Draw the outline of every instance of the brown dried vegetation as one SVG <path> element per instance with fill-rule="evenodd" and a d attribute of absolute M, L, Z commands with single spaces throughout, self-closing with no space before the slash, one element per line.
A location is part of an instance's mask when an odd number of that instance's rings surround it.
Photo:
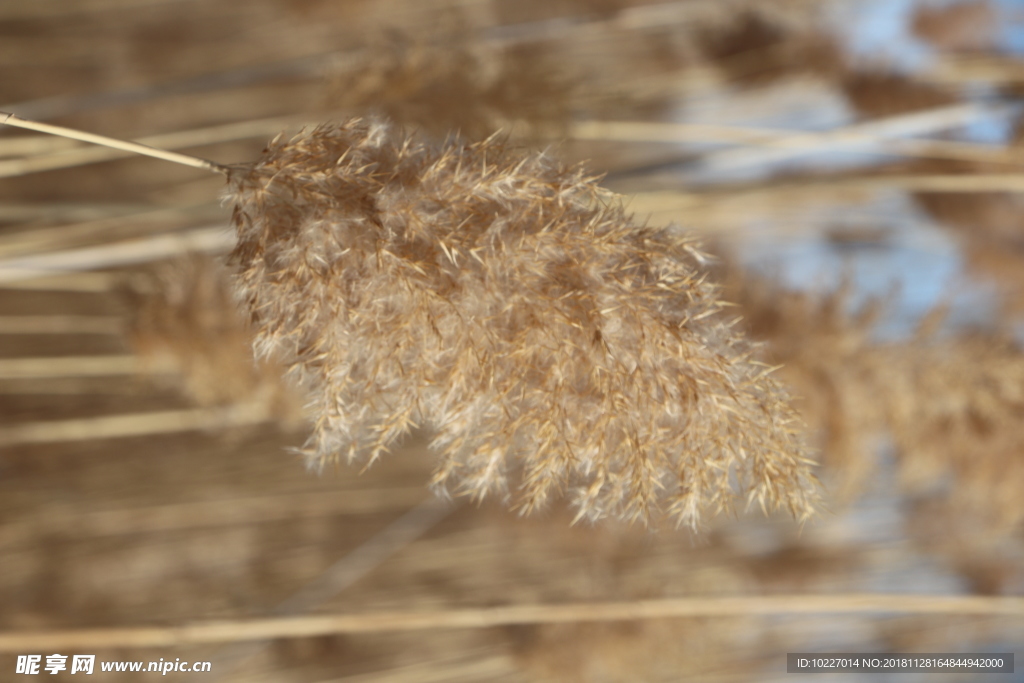
<path fill-rule="evenodd" d="M 301 412 L 295 396 L 282 379 L 280 367 L 269 361 L 256 362 L 251 351 L 252 335 L 233 297 L 226 269 L 211 258 L 196 255 L 168 263 L 147 276 L 134 288 L 126 292 L 132 314 L 129 339 L 146 368 L 161 369 L 171 366 L 176 372 L 175 380 L 188 398 L 202 406 L 233 406 L 256 411 L 290 426 L 301 420 Z"/>
<path fill-rule="evenodd" d="M 1000 192 L 956 193 L 933 192 L 929 193 L 913 193 L 916 203 L 943 226 L 955 233 L 961 243 L 970 269 L 978 278 L 994 285 L 1000 297 L 1000 303 L 1007 313 L 1014 315 L 1024 309 L 1024 201 L 1018 193 Z M 1005 171 L 1005 166 L 976 163 L 947 161 L 943 162 L 930 161 L 920 165 L 928 172 L 971 174 L 995 173 Z"/>
<path fill-rule="evenodd" d="M 489 48 L 479 41 L 471 40 L 464 29 L 443 33 L 430 42 L 400 33 L 383 35 L 362 53 L 356 64 L 337 71 L 331 80 L 327 101 L 328 109 L 358 116 L 378 115 L 442 139 L 454 132 L 467 139 L 483 139 L 499 129 L 518 122 L 543 130 L 547 134 L 557 133 L 568 122 L 573 83 L 559 69 L 542 44 L 501 49 Z"/>
<path fill-rule="evenodd" d="M 402 136 L 385 123 L 353 120 L 274 141 L 259 161 L 234 176 L 228 193 L 238 233 L 239 290 L 254 318 L 258 355 L 278 358 L 309 393 L 317 419 L 307 450 L 314 466 L 339 455 L 371 462 L 417 424 L 435 430 L 433 445 L 442 458 L 433 483 L 476 498 L 516 491 L 517 506 L 528 512 L 567 488 L 580 517 L 646 519 L 663 504 L 678 522 L 697 526 L 704 513 L 732 507 L 735 476 L 741 494 L 767 508 L 785 507 L 801 519 L 811 513 L 816 494 L 808 460 L 783 390 L 723 317 L 717 289 L 700 270 L 702 257 L 684 235 L 633 224 L 618 204 L 579 169 L 564 169 L 543 156 L 514 154 L 496 140 L 434 148 Z"/>
<path fill-rule="evenodd" d="M 106 2 L 9 3 L 0 21 L 11 58 L 1 80 L 9 102 L 46 98 L 21 114 L 124 137 L 285 115 L 314 120 L 335 114 L 382 114 L 441 140 L 455 130 L 481 140 L 508 121 L 525 120 L 536 134 L 563 117 L 667 122 L 729 78 L 728 90 L 810 72 L 846 92 L 864 115 L 901 113 L 956 100 L 944 89 L 874 74 L 847 75 L 828 36 L 783 14 L 818 11 L 831 3 L 678 2 L 646 26 L 640 0 L 501 0 L 493 3 L 216 0 L 180 11 L 179 3 L 118 2 L 116 22 Z M 1020 348 L 994 335 L 935 337 L 882 346 L 871 337 L 877 310 L 850 315 L 844 296 L 785 292 L 777 284 L 748 278 L 730 283 L 723 298 L 739 301 L 753 337 L 767 341 L 766 359 L 786 365 L 777 375 L 793 387 L 835 498 L 881 487 L 910 524 L 884 519 L 893 541 L 876 547 L 855 514 L 826 515 L 796 539 L 796 528 L 771 522 L 721 520 L 695 546 L 690 536 L 609 522 L 574 526 L 563 510 L 516 520 L 498 507 L 464 508 L 318 611 L 858 590 L 884 572 L 884 590 L 935 586 L 937 559 L 981 594 L 1021 594 Z M 532 158 L 504 186 L 468 159 L 485 149 L 490 170 L 500 144 L 448 150 L 464 174 L 442 171 L 426 184 L 416 178 L 441 163 L 435 151 L 365 146 L 338 165 L 301 166 L 317 151 L 278 141 L 269 155 L 236 177 L 244 207 L 268 206 L 272 222 L 250 232 L 252 286 L 269 300 L 277 291 L 290 296 L 287 325 L 268 307 L 256 317 L 323 406 L 366 407 L 362 436 L 373 445 L 374 427 L 421 398 L 434 412 L 414 419 L 435 429 L 446 396 L 466 420 L 489 404 L 520 412 L 479 418 L 459 452 L 442 451 L 452 487 L 469 494 L 482 478 L 469 449 L 488 435 L 540 406 L 586 411 L 580 433 L 604 410 L 577 394 L 568 374 L 557 402 L 550 376 L 579 368 L 634 364 L 649 376 L 703 367 L 711 356 L 671 359 L 656 338 L 632 355 L 620 338 L 628 333 L 629 311 L 663 322 L 676 304 L 633 306 L 604 316 L 620 327 L 619 351 L 605 366 L 588 334 L 588 296 L 617 297 L 628 289 L 557 259 L 585 238 L 547 242 L 527 229 L 525 205 L 541 206 L 545 220 L 601 208 L 588 200 L 556 202 L 556 190 L 577 181 Z M 205 433 L 84 441 L 4 450 L 1 478 L 4 628 L 128 627 L 259 614 L 306 585 L 419 499 L 432 460 L 415 438 L 369 473 L 342 467 L 331 476 L 309 477 L 280 453 L 293 440 L 268 430 L 211 440 Z M 639 620 L 605 625 L 557 625 L 281 640 L 224 680 L 760 680 L 777 669 L 780 653 L 805 647 L 822 628 L 859 644 L 864 634 L 894 651 L 970 650 L 966 642 L 1019 642 L 1020 619 L 813 617 Z M 216 262 L 178 264 L 153 277 L 135 311 L 136 347 L 157 365 L 167 356 L 183 370 L 184 387 L 196 402 L 213 406 L 238 406 L 277 380 L 253 368 L 250 334 Z M 0 191 L 9 204 L 210 200 L 211 183 L 146 160 L 5 179 Z M 931 194 L 917 197 L 931 214 L 956 230 L 970 264 L 1018 294 L 1024 311 L 1023 258 L 1014 243 L 1016 202 L 1009 194 Z M 6 421 L 61 419 L 180 407 L 179 399 L 115 377 L 3 383 Z M 109 293 L 4 290 L 4 316 L 121 312 L 121 300 Z M 4 334 L 5 355 L 120 347 L 118 339 Z M 544 465 L 528 450 L 536 434 L 500 442 L 508 449 L 500 460 L 513 493 Z M 961 39 L 956 11 L 919 12 L 917 32 L 943 49 L 975 49 Z M 642 144 L 572 149 L 611 168 L 655 160 Z M 496 234 L 509 253 L 520 243 L 540 244 L 530 261 L 467 255 L 468 240 Z M 870 174 L 1003 172 L 1006 168 L 913 163 L 865 169 Z M 830 206 L 834 243 L 864 243 L 849 203 Z M 627 262 L 635 240 L 675 245 L 674 236 L 621 223 L 623 242 L 606 247 Z M 565 462 L 566 449 L 547 449 L 555 492 L 592 476 Z M 707 293 L 687 253 L 653 258 L 681 270 L 684 292 Z M 355 276 L 317 279 L 333 235 L 353 247 L 331 271 Z M 215 160 L 253 159 L 263 142 L 192 151 Z M 672 485 L 681 471 L 700 475 L 705 462 L 647 460 Z M 631 404 L 615 417 L 653 425 L 664 405 Z M 517 380 L 525 391 L 501 403 L 481 379 Z M 718 329 L 718 314 L 690 324 L 702 344 Z M 504 43 L 509 22 L 527 22 L 519 49 Z M 711 35 L 728 38 L 720 59 L 699 49 Z M 900 487 L 887 483 L 890 462 L 878 458 L 889 439 Z M 499 326 L 494 312 L 515 309 L 527 323 Z M 379 362 L 407 373 L 371 373 L 355 363 Z M 117 89 L 145 86 L 150 95 L 126 101 Z M 479 216 L 490 213 L 504 223 L 480 233 Z M 214 648 L 189 650 L 190 658 L 218 660 Z M 698 409 L 722 384 L 698 387 Z M 526 426 L 535 430 L 558 419 L 554 410 Z M 713 303 L 684 301 L 692 319 Z M 458 195 L 447 214 L 430 200 Z M 628 487 L 621 454 L 610 469 Z M 765 220 L 768 209 L 745 210 L 748 222 Z M 955 17 L 928 29 L 922 15 Z M 729 352 L 713 372 L 734 373 Z M 169 651 L 143 651 L 135 659 L 167 658 Z M 1000 60 L 1001 78 L 1012 83 L 1012 65 Z M 356 374 L 327 376 L 345 362 Z M 404 218 L 418 216 L 420 242 Z M 748 31 L 755 15 L 769 32 Z M 666 504 L 681 490 L 655 493 Z"/>
<path fill-rule="evenodd" d="M 861 491 L 873 471 L 873 451 L 882 417 L 870 373 L 863 362 L 870 346 L 870 335 L 880 311 L 878 306 L 867 307 L 856 316 L 848 313 L 848 286 L 822 296 L 784 289 L 778 283 L 729 267 L 726 276 L 726 296 L 737 303 L 750 336 L 767 343 L 766 351 L 771 362 L 781 365 L 780 375 L 794 390 L 799 399 L 796 405 L 809 427 L 835 498 L 846 502 Z"/>
<path fill-rule="evenodd" d="M 912 22 L 912 29 L 916 35 L 930 42 L 936 47 L 953 51 L 978 51 L 991 48 L 997 27 L 998 17 L 991 0 L 968 0 L 953 3 L 943 6 L 922 6 L 917 9 Z"/>
<path fill-rule="evenodd" d="M 735 278 L 728 291 L 739 303 L 753 337 L 767 341 L 771 360 L 785 365 L 782 374 L 804 399 L 798 406 L 818 437 L 823 453 L 823 465 L 842 485 L 837 491 L 847 497 L 859 491 L 873 471 L 880 437 L 888 434 L 895 446 L 903 488 L 912 495 L 938 495 L 963 514 L 969 515 L 986 529 L 1011 530 L 1024 519 L 1024 476 L 1015 462 L 1024 445 L 1024 351 L 1016 344 L 993 334 L 938 337 L 925 331 L 912 341 L 886 343 L 872 342 L 871 334 L 881 306 L 875 303 L 856 314 L 849 313 L 844 289 L 825 296 L 785 291 L 763 280 Z"/>
<path fill-rule="evenodd" d="M 881 71 L 852 71 L 845 75 L 839 83 L 841 89 L 854 108 L 862 115 L 869 118 L 881 118 L 953 104 L 959 99 L 956 95 L 944 88 L 921 82 L 900 74 Z"/>
<path fill-rule="evenodd" d="M 749 86 L 766 85 L 777 79 L 805 72 L 811 72 L 826 76 L 834 75 L 842 68 L 843 58 L 834 41 L 825 33 L 797 31 L 752 9 L 748 9 L 734 17 L 725 25 L 697 36 L 697 41 L 704 56 L 719 67 L 730 81 Z"/>

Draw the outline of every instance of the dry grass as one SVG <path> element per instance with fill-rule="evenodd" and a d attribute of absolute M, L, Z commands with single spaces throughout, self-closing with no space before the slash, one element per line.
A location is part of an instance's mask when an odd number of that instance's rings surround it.
<path fill-rule="evenodd" d="M 299 401 L 282 380 L 282 369 L 268 360 L 257 362 L 251 353 L 252 335 L 232 296 L 226 268 L 209 257 L 193 255 L 163 265 L 125 291 L 132 317 L 129 335 L 143 371 L 149 368 L 160 371 L 164 380 L 171 379 L 197 406 L 231 406 L 252 414 L 255 421 L 276 420 L 294 427 L 303 420 Z M 173 368 L 175 374 L 165 374 Z"/>
<path fill-rule="evenodd" d="M 862 115 L 868 117 L 885 117 L 934 108 L 955 103 L 960 98 L 942 87 L 920 82 L 900 74 L 881 71 L 854 71 L 846 74 L 839 84 L 842 90 L 854 108 Z"/>
<path fill-rule="evenodd" d="M 937 48 L 955 51 L 980 51 L 992 49 L 1000 18 L 991 0 L 960 0 L 944 6 L 933 7 L 925 5 L 918 8 L 913 18 L 912 29 L 916 35 L 928 41 Z"/>
<path fill-rule="evenodd" d="M 1010 315 L 1018 315 L 1024 300 L 1024 290 L 1020 273 L 1024 271 L 1024 220 L 1021 216 L 1024 204 L 1019 193 L 991 191 L 971 194 L 940 192 L 921 192 L 913 194 L 915 201 L 940 224 L 951 231 L 962 244 L 968 265 L 975 277 L 994 285 L 998 291 L 1004 311 Z M 928 166 L 967 177 L 976 177 L 990 170 L 991 166 L 983 163 L 957 162 L 947 161 L 942 163 L 932 162 Z M 1015 154 L 1019 152 L 1019 145 L 1010 145 L 1007 150 Z"/>
<path fill-rule="evenodd" d="M 227 217 L 211 203 L 221 179 L 188 168 L 5 134 L 0 154 L 10 172 L 39 171 L 0 181 L 4 257 L 94 271 L 7 282 L 0 294 L 0 370 L 35 375 L 1 381 L 2 434 L 22 436 L 0 449 L 1 620 L 5 631 L 40 634 L 61 630 L 263 620 L 301 593 L 314 617 L 353 615 L 345 628 L 361 630 L 380 614 L 413 616 L 421 630 L 281 638 L 233 668 L 217 645 L 138 650 L 137 659 L 212 659 L 224 680 L 265 681 L 747 681 L 778 674 L 781 655 L 832 634 L 846 650 L 967 651 L 1020 640 L 1020 617 L 822 615 L 752 616 L 765 596 L 791 611 L 790 593 L 830 610 L 864 587 L 1018 595 L 1024 582 L 1019 518 L 1019 348 L 989 330 L 880 345 L 874 337 L 875 311 L 850 314 L 844 293 L 799 295 L 746 276 L 719 293 L 688 252 L 652 257 L 651 273 L 666 263 L 698 301 L 663 299 L 643 310 L 656 333 L 669 314 L 691 311 L 691 339 L 710 340 L 724 314 L 744 314 L 765 360 L 786 363 L 775 381 L 789 383 L 821 458 L 832 511 L 801 527 L 784 518 L 706 518 L 708 530 L 697 537 L 649 519 L 657 533 L 613 520 L 577 525 L 561 506 L 519 519 L 499 505 L 465 506 L 336 597 L 321 591 L 339 565 L 421 499 L 438 459 L 417 433 L 370 469 L 337 467 L 313 477 L 284 453 L 297 436 L 247 425 L 225 440 L 216 433 L 261 390 L 244 323 L 216 263 L 139 264 L 189 249 L 227 248 L 207 227 Z M 15 113 L 124 138 L 141 139 L 220 161 L 257 158 L 266 136 L 296 122 L 381 113 L 442 143 L 456 129 L 473 142 L 501 127 L 534 137 L 571 131 L 551 155 L 593 160 L 590 169 L 631 172 L 630 187 L 666 219 L 740 240 L 817 240 L 825 230 L 848 258 L 867 258 L 903 244 L 903 221 L 864 202 L 914 195 L 955 232 L 967 258 L 1010 297 L 1022 271 L 1015 239 L 1016 148 L 965 144 L 949 124 L 907 132 L 884 144 L 894 154 L 972 163 L 866 166 L 852 175 L 769 175 L 795 153 L 845 150 L 845 136 L 893 129 L 871 112 L 943 116 L 931 106 L 963 98 L 964 117 L 1012 104 L 1020 60 L 978 49 L 963 2 L 919 12 L 917 31 L 941 50 L 935 70 L 893 80 L 884 69 L 853 76 L 816 18 L 835 5 L 819 0 L 582 3 L 578 0 L 416 2 L 55 0 L 0 7 L 2 100 L 24 103 Z M 276 227 L 330 228 L 336 236 L 374 235 L 340 260 L 360 301 L 346 328 L 311 326 L 308 331 L 338 339 L 414 339 L 405 350 L 356 343 L 321 362 L 416 357 L 454 339 L 433 368 L 412 364 L 412 379 L 379 374 L 391 398 L 434 372 L 447 382 L 466 350 L 497 349 L 478 374 L 513 365 L 498 353 L 549 334 L 556 339 L 498 380 L 520 377 L 526 391 L 504 405 L 536 416 L 538 404 L 588 411 L 582 430 L 599 417 L 566 375 L 559 405 L 545 398 L 556 380 L 535 371 L 598 366 L 586 297 L 617 294 L 600 261 L 576 280 L 557 257 L 571 246 L 563 230 L 539 237 L 494 227 L 511 254 L 513 237 L 552 248 L 528 258 L 474 260 L 452 233 L 457 217 L 426 205 L 480 184 L 497 203 L 479 208 L 513 224 L 538 187 L 576 184 L 554 161 L 487 148 L 490 185 L 468 146 L 450 141 L 448 154 L 464 159 L 462 182 L 440 172 L 434 186 L 368 175 L 365 206 L 307 203 Z M 594 623 L 536 623 L 444 630 L 437 625 L 534 611 L 532 619 L 575 618 L 609 606 L 725 604 L 735 615 Z M 644 170 L 703 159 L 707 142 L 734 147 L 708 155 L 756 160 L 769 178 L 757 187 L 680 188 L 677 176 Z M 140 381 L 114 324 L 134 325 L 151 350 L 180 370 L 172 386 Z M 440 335 L 386 316 L 410 309 L 383 281 L 405 267 L 409 295 L 431 293 Z M 838 106 L 845 91 L 866 120 L 829 133 L 792 135 L 823 98 Z M 267 199 L 274 212 L 295 202 L 275 189 L 339 187 L 355 165 L 295 178 L 295 166 L 282 170 Z M 267 251 L 287 273 L 310 255 L 307 293 L 315 290 L 318 251 L 289 250 L 290 228 L 266 237 Z M 618 324 L 620 357 L 647 369 L 668 357 L 624 342 L 626 314 L 600 305 L 601 325 Z M 624 218 L 606 252 L 624 257 L 630 238 L 673 247 L 680 231 L 642 230 Z M 529 481 L 529 433 L 507 453 L 508 498 L 520 497 Z M 520 328 L 457 318 L 489 295 L 495 309 L 534 315 Z M 397 216 L 419 215 L 429 258 L 411 260 Z M 410 143 L 408 159 L 391 147 L 392 170 L 440 164 L 437 148 Z M 540 203 L 547 218 L 610 210 L 587 199 L 556 206 L 552 193 Z M 521 175 L 540 169 L 543 183 L 495 187 L 510 158 L 526 159 Z M 489 273 L 518 273 L 534 263 L 525 291 L 478 286 Z M 471 490 L 473 463 L 463 459 L 449 474 L 453 491 Z M 722 107 L 728 122 L 702 116 L 703 106 L 738 96 L 743 104 Z M 572 461 L 551 495 L 585 482 Z M 468 372 L 452 399 L 487 395 Z M 141 283 L 131 304 L 111 288 L 127 276 Z M 699 355 L 656 368 L 671 374 L 708 359 Z M 694 321 L 724 298 L 744 305 Z M 110 242 L 158 234 L 147 247 Z M 725 373 L 750 366 L 726 352 Z M 674 486 L 685 464 L 672 462 L 665 481 Z M 507 336 L 470 338 L 471 330 L 487 328 Z M 440 383 L 415 390 L 425 397 L 441 395 Z M 644 418 L 651 425 L 666 414 L 657 404 Z M 382 397 L 373 384 L 348 395 Z M 663 510 L 678 491 L 654 495 Z M 108 376 L 56 376 L 85 369 Z M 467 429 L 466 451 L 482 431 Z M 281 412 L 256 405 L 272 421 Z"/>
<path fill-rule="evenodd" d="M 433 446 L 442 458 L 433 483 L 476 498 L 515 491 L 516 505 L 528 512 L 567 488 L 580 517 L 646 519 L 664 503 L 679 522 L 697 526 L 705 512 L 731 508 L 736 493 L 767 508 L 785 507 L 802 519 L 811 513 L 815 495 L 809 464 L 784 392 L 723 317 L 716 289 L 701 272 L 702 257 L 687 238 L 671 230 L 639 227 L 579 169 L 565 169 L 545 157 L 512 153 L 495 140 L 434 148 L 402 136 L 383 122 L 352 120 L 276 141 L 248 171 L 232 177 L 230 193 L 238 235 L 239 291 L 254 319 L 258 354 L 279 359 L 312 399 L 317 427 L 306 448 L 315 466 L 340 455 L 370 463 L 417 424 L 436 430 Z"/>
<path fill-rule="evenodd" d="M 839 483 L 838 493 L 852 495 L 866 483 L 874 471 L 880 438 L 888 434 L 895 446 L 902 486 L 911 495 L 938 495 L 984 528 L 999 533 L 1011 532 L 1024 518 L 1024 481 L 1013 461 L 1024 445 L 1024 354 L 1018 344 L 989 333 L 936 338 L 926 330 L 912 340 L 884 344 L 872 341 L 873 324 L 883 309 L 880 302 L 851 314 L 844 290 L 823 296 L 784 291 L 758 279 L 733 284 L 728 292 L 736 297 L 753 337 L 767 341 L 771 361 L 785 365 L 782 374 L 803 398 L 800 408 L 820 440 L 825 468 Z M 938 309 L 925 324 L 933 326 L 942 314 Z"/>
<path fill-rule="evenodd" d="M 428 40 L 398 33 L 379 37 L 377 43 L 365 48 L 356 65 L 347 65 L 332 76 L 327 95 L 327 108 L 351 115 L 383 116 L 401 125 L 414 128 L 441 140 L 454 133 L 471 140 L 485 139 L 496 130 L 517 124 L 533 135 L 557 136 L 567 125 L 575 87 L 574 81 L 548 52 L 544 43 L 521 46 L 494 47 L 481 40 L 470 40 L 464 27 L 456 26 Z"/>
<path fill-rule="evenodd" d="M 991 531 L 1015 529 L 1024 518 L 1024 473 L 1014 465 L 1024 443 L 1024 353 L 1015 342 L 988 337 L 965 337 L 946 341 L 919 344 L 912 347 L 881 349 L 875 360 L 878 376 L 886 378 L 884 402 L 888 425 L 900 454 L 902 473 L 911 490 L 946 486 L 954 507 L 977 519 L 977 526 Z"/>
<path fill-rule="evenodd" d="M 365 633 L 476 628 L 519 625 L 633 621 L 637 620 L 704 617 L 726 617 L 743 618 L 768 615 L 847 613 L 991 615 L 1019 616 L 1024 613 L 1024 599 L 1017 597 L 852 594 L 815 596 L 754 596 L 674 599 L 574 604 L 528 605 L 429 612 L 425 610 L 360 614 L 341 614 L 238 621 L 213 621 L 174 627 L 149 627 L 77 630 L 31 633 L 0 633 L 0 652 L 22 652 L 28 650 L 138 648 L 261 640 L 276 638 L 297 638 L 340 633 Z M 620 666 L 625 663 L 619 658 L 614 664 Z M 653 645 L 647 638 L 644 645 Z"/>
<path fill-rule="evenodd" d="M 997 242 L 975 242 L 966 244 L 965 249 L 968 266 L 979 279 L 994 284 L 1000 294 L 1000 304 L 1006 315 L 1018 319 L 1024 312 L 1024 249 Z"/>
<path fill-rule="evenodd" d="M 874 451 L 882 421 L 881 407 L 877 399 L 873 373 L 863 360 L 871 347 L 870 336 L 881 309 L 876 304 L 852 316 L 848 309 L 849 288 L 845 287 L 823 296 L 787 290 L 769 280 L 727 269 L 726 296 L 737 303 L 746 328 L 753 338 L 766 341 L 769 360 L 782 366 L 780 375 L 800 398 L 797 406 L 814 436 L 814 443 L 820 449 L 824 471 L 828 473 L 834 500 L 847 502 L 862 490 L 873 472 Z"/>
<path fill-rule="evenodd" d="M 752 7 L 733 15 L 728 22 L 709 31 L 697 35 L 697 41 L 703 56 L 717 66 L 731 83 L 751 87 L 764 86 L 782 78 L 790 78 L 806 73 L 829 77 L 833 76 L 843 68 L 843 56 L 828 34 L 797 29 L 771 16 L 772 12 L 760 12 Z"/>

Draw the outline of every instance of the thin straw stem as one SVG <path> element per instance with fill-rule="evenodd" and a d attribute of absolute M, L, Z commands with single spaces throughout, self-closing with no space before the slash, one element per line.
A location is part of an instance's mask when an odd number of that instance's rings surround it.
<path fill-rule="evenodd" d="M 634 212 L 641 214 L 681 211 L 696 211 L 708 205 L 743 198 L 789 198 L 793 195 L 811 195 L 816 198 L 824 192 L 868 192 L 882 190 L 900 190 L 908 192 L 934 192 L 963 194 L 984 193 L 1024 193 L 1024 174 L 1012 174 L 956 175 L 922 175 L 892 176 L 880 175 L 833 177 L 813 177 L 756 184 L 720 185 L 694 190 L 656 190 L 631 193 L 629 205 Z"/>
<path fill-rule="evenodd" d="M 362 544 L 341 558 L 313 581 L 274 608 L 271 615 L 285 617 L 311 611 L 370 574 L 391 557 L 420 538 L 457 508 L 445 500 L 432 496 L 424 500 Z M 220 679 L 245 660 L 257 654 L 269 641 L 256 640 L 228 646 L 225 650 L 212 657 Z"/>
<path fill-rule="evenodd" d="M 998 117 L 1009 116 L 1017 112 L 1017 107 L 980 105 L 972 103 L 954 105 L 860 122 L 823 131 L 799 131 L 711 124 L 635 121 L 580 121 L 570 125 L 569 137 L 583 140 L 607 140 L 625 142 L 668 143 L 713 142 L 772 149 L 743 149 L 743 153 L 762 155 L 832 151 L 838 147 L 886 142 L 889 146 L 894 138 L 907 138 L 962 126 L 984 117 Z M 952 149 L 941 145 L 946 141 L 904 140 L 914 143 L 915 147 L 896 151 L 915 155 L 972 154 L 984 160 L 996 158 L 995 153 L 1002 152 L 1001 160 L 1013 160 L 1005 150 L 977 145 L 965 145 Z M 929 154 L 931 145 L 938 145 L 941 149 Z M 725 152 L 717 152 L 714 156 L 723 156 Z"/>
<path fill-rule="evenodd" d="M 7 234 L 0 234 L 0 258 L 11 258 L 74 248 L 84 248 L 110 242 L 117 239 L 145 238 L 170 230 L 183 230 L 195 221 L 207 218 L 214 220 L 222 216 L 223 211 L 218 202 L 212 202 L 196 206 L 152 207 L 129 213 L 119 213 L 91 220 L 62 224 L 50 227 L 34 227 Z M 209 175 L 203 178 L 210 181 Z"/>
<path fill-rule="evenodd" d="M 69 315 L 29 315 L 27 316 L 0 316 L 0 335 L 68 334 L 88 334 L 115 335 L 123 333 L 125 325 L 121 318 L 113 316 Z"/>
<path fill-rule="evenodd" d="M 23 379 L 39 379 L 57 377 L 101 377 L 138 374 L 143 366 L 135 355 L 100 355 L 96 356 L 19 357 L 0 359 L 0 380 Z M 0 332 L 5 332 L 4 319 L 0 317 Z"/>
<path fill-rule="evenodd" d="M 93 509 L 50 507 L 19 520 L 12 520 L 0 528 L 0 548 L 8 548 L 13 544 L 37 541 L 40 536 L 59 533 L 92 539 L 112 536 L 158 534 L 194 529 L 263 524 L 285 520 L 301 520 L 343 515 L 359 515 L 388 513 L 419 504 L 428 495 L 421 486 L 396 488 L 366 489 L 344 489 L 340 491 L 316 491 L 304 490 L 257 497 L 223 498 L 158 505 L 136 506 L 120 508 Z"/>
<path fill-rule="evenodd" d="M 291 117 L 274 117 L 262 119 L 249 120 L 148 136 L 133 144 L 162 151 L 203 146 L 251 138 L 277 135 L 284 129 L 297 123 L 306 123 Z M 74 167 L 122 158 L 135 152 L 103 146 L 85 147 L 76 146 L 68 150 L 9 159 L 0 159 L 0 177 L 12 177 L 40 172 Z M 0 154 L 4 147 L 0 143 Z"/>
<path fill-rule="evenodd" d="M 227 175 L 229 171 L 228 167 L 205 159 L 159 149 L 136 143 L 80 131 L 74 129 L 26 120 L 5 112 L 0 112 L 0 124 L 3 124 L 81 141 L 115 149 L 148 156 Z"/>
<path fill-rule="evenodd" d="M 51 444 L 122 438 L 127 438 L 219 429 L 265 423 L 269 418 L 263 413 L 252 409 L 235 410 L 224 408 L 210 409 L 197 408 L 130 414 L 122 414 L 54 421 L 25 422 L 5 427 L 0 431 L 0 449 L 31 444 Z"/>
<path fill-rule="evenodd" d="M 742 617 L 776 615 L 871 614 L 946 614 L 1024 617 L 1024 598 L 964 595 L 836 594 L 832 595 L 789 595 L 662 599 L 597 603 L 517 605 L 466 609 L 405 611 L 212 621 L 174 626 L 133 627 L 0 633 L 0 652 L 27 652 L 124 648 L 164 647 L 286 638 L 298 638 L 347 633 L 374 633 L 444 629 L 489 628 L 508 625 L 630 621 L 651 619 L 709 617 Z"/>
<path fill-rule="evenodd" d="M 38 253 L 0 260 L 0 283 L 44 277 L 61 273 L 96 270 L 153 261 L 189 252 L 220 253 L 228 251 L 234 246 L 234 237 L 226 227 L 214 225 L 181 232 L 164 234 L 113 243 L 63 251 Z"/>
<path fill-rule="evenodd" d="M 7 290 L 14 289 L 19 290 L 42 291 L 99 292 L 108 292 L 124 282 L 123 274 L 116 272 L 74 272 L 65 274 L 52 274 L 27 280 L 13 280 L 0 283 L 0 288 Z"/>

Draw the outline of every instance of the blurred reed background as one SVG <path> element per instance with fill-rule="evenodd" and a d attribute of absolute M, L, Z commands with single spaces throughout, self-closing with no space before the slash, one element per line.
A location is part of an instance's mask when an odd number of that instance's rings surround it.
<path fill-rule="evenodd" d="M 685 598 L 881 594 L 1020 596 L 1024 590 L 1024 131 L 1024 4 L 992 0 L 677 0 L 420 0 L 4 0 L 0 5 L 0 110 L 227 162 L 252 161 L 280 131 L 353 115 L 382 115 L 440 141 L 455 133 L 474 141 L 500 130 L 518 144 L 586 165 L 653 225 L 678 222 L 715 254 L 715 276 L 797 401 L 819 459 L 827 510 L 806 525 L 756 512 L 711 520 L 702 534 L 609 521 L 574 525 L 562 501 L 524 518 L 495 504 L 441 506 L 427 492 L 435 461 L 419 434 L 365 471 L 343 465 L 316 477 L 291 452 L 309 432 L 301 404 L 272 364 L 252 361 L 249 330 L 228 293 L 229 215 L 218 203 L 224 180 L 196 170 L 14 130 L 0 130 L 0 626 L 5 634 L 259 617 Z M 127 637 L 65 652 L 135 660 L 211 660 L 214 672 L 177 678 L 232 681 L 759 681 L 784 679 L 786 651 L 1010 651 L 1024 641 L 1024 615 L 842 613 L 819 613 L 670 618 L 321 635 L 252 644 L 132 648 Z M 11 653 L 0 656 L 0 670 L 15 670 Z"/>

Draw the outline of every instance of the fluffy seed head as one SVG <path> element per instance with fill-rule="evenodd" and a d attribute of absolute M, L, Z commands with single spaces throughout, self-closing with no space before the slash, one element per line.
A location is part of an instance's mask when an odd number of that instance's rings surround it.
<path fill-rule="evenodd" d="M 811 513 L 817 492 L 795 420 L 782 390 L 723 316 L 717 290 L 701 273 L 702 255 L 677 230 L 636 225 L 616 201 L 578 168 L 566 169 L 542 155 L 517 155 L 497 140 L 435 148 L 405 136 L 383 122 L 351 120 L 274 141 L 256 163 L 234 174 L 228 192 L 238 233 L 238 290 L 253 318 L 258 353 L 277 357 L 308 393 L 317 421 L 305 449 L 314 466 L 339 455 L 371 462 L 418 424 L 430 430 L 440 459 L 433 484 L 478 498 L 493 494 L 512 497 L 524 512 L 542 505 L 554 494 L 568 492 L 581 517 L 644 519 L 663 506 L 681 523 L 697 526 L 705 511 L 729 508 L 738 493 L 768 509 L 783 506 L 802 518 Z"/>
<path fill-rule="evenodd" d="M 177 371 L 175 383 L 190 400 L 201 406 L 229 406 L 256 413 L 285 427 L 301 425 L 303 416 L 293 391 L 282 381 L 280 368 L 269 362 L 254 363 L 251 349 L 252 336 L 234 300 L 227 271 L 223 264 L 199 255 L 192 255 L 163 265 L 125 292 L 127 305 L 132 312 L 129 338 L 144 367 L 152 369 L 171 368 Z"/>

